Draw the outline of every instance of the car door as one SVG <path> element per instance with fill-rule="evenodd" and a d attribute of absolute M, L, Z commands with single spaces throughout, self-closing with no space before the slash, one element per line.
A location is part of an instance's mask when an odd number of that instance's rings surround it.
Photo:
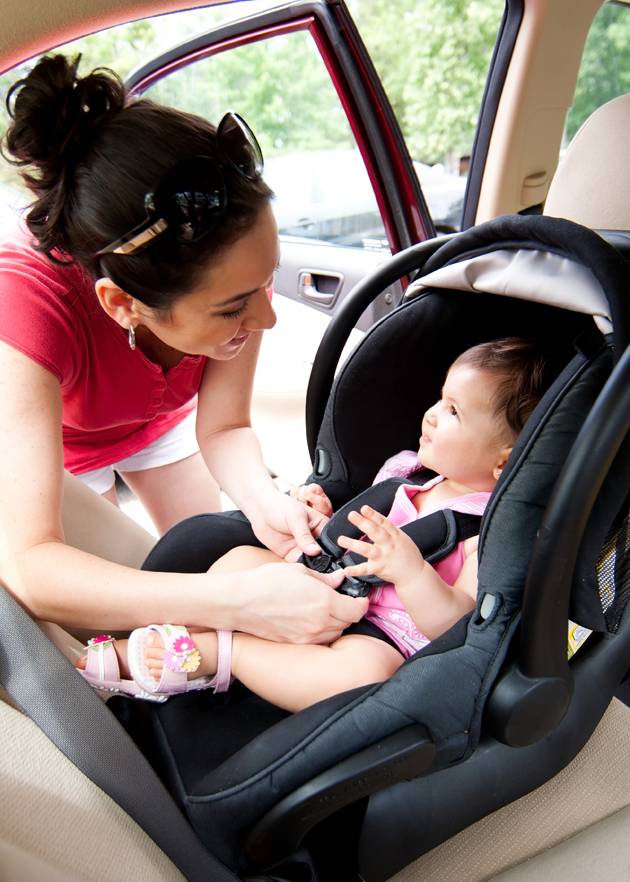
<path fill-rule="evenodd" d="M 310 466 L 304 442 L 304 396 L 315 351 L 330 318 L 354 286 L 394 252 L 435 235 L 435 228 L 398 123 L 367 52 L 345 4 L 339 0 L 312 0 L 290 4 L 225 24 L 186 41 L 147 62 L 128 77 L 130 90 L 216 121 L 230 108 L 242 114 L 256 133 L 266 158 L 265 178 L 277 195 L 274 206 L 281 237 L 281 258 L 274 284 L 278 325 L 265 336 L 257 377 L 255 400 L 256 425 L 269 466 L 292 481 L 301 481 Z M 349 345 L 400 300 L 401 288 L 397 285 L 383 292 L 358 323 Z"/>

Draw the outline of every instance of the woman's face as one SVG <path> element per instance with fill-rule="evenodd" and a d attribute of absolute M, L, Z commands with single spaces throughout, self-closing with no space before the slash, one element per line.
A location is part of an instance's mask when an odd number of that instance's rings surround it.
<path fill-rule="evenodd" d="M 193 355 L 204 355 L 215 360 L 228 360 L 238 356 L 253 332 L 272 328 L 277 320 L 269 299 L 269 293 L 279 258 L 277 227 L 271 208 L 267 205 L 262 209 L 254 226 L 215 261 L 193 291 L 178 299 L 167 315 L 151 310 L 136 301 L 137 314 L 141 323 L 162 342 L 180 352 Z"/>

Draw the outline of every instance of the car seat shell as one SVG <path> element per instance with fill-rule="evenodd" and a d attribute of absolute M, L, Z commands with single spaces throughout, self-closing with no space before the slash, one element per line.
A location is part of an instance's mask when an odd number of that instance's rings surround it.
<path fill-rule="evenodd" d="M 610 700 L 610 696 L 627 671 L 628 651 L 626 645 L 627 615 L 621 615 L 616 631 L 595 636 L 587 652 L 572 663 L 571 674 L 576 686 L 567 713 L 550 734 L 536 743 L 517 749 L 501 743 L 495 736 L 491 717 L 484 715 L 479 701 L 479 725 L 476 733 L 461 726 L 459 720 L 472 717 L 470 709 L 477 699 L 468 697 L 465 707 L 454 701 L 439 709 L 447 723 L 440 729 L 439 721 L 429 725 L 418 719 L 418 707 L 405 710 L 406 688 L 416 679 L 414 669 L 436 670 L 450 656 L 454 665 L 467 645 L 492 654 L 497 673 L 502 667 L 500 653 L 483 643 L 492 627 L 505 624 L 502 639 L 510 658 L 518 656 L 517 634 L 520 622 L 520 598 L 515 584 L 514 597 L 505 594 L 503 603 L 495 607 L 491 621 L 475 615 L 429 647 L 430 651 L 406 664 L 394 678 L 381 686 L 367 687 L 329 700 L 290 718 L 269 708 L 255 707 L 253 717 L 264 737 L 249 739 L 250 733 L 240 734 L 235 740 L 233 729 L 223 740 L 233 757 L 223 761 L 216 755 L 217 764 L 206 774 L 197 776 L 197 791 L 189 804 L 204 810 L 211 806 L 210 835 L 200 821 L 189 815 L 207 841 L 218 841 L 216 852 L 241 872 L 261 872 L 251 858 L 252 850 L 251 835 L 254 824 L 264 822 L 266 804 L 273 812 L 281 802 L 308 784 L 315 769 L 333 772 L 349 757 L 356 757 L 361 748 L 355 737 L 359 733 L 366 747 L 385 745 L 390 735 L 420 726 L 413 730 L 416 746 L 421 747 L 425 731 L 427 744 L 434 748 L 440 769 L 407 783 L 396 783 L 395 774 L 379 781 L 366 806 L 364 796 L 353 810 L 355 820 L 360 817 L 354 836 L 341 838 L 333 842 L 350 861 L 360 862 L 362 876 L 369 880 L 385 879 L 420 853 L 472 821 L 476 812 L 483 812 L 520 795 L 520 787 L 527 789 L 539 781 L 533 774 L 513 776 L 514 781 L 498 780 L 502 787 L 480 791 L 480 780 L 497 782 L 497 757 L 504 754 L 508 768 L 512 768 L 516 749 L 519 757 L 530 756 L 526 770 L 536 769 L 541 780 L 565 764 L 586 739 Z M 610 352 L 602 348 L 602 336 L 584 334 L 589 317 L 583 316 L 562 322 L 572 341 L 582 333 L 583 349 L 567 386 L 570 394 L 581 401 L 579 414 L 588 410 L 604 379 L 607 369 L 598 374 L 597 367 L 610 358 Z M 623 310 L 612 308 L 613 327 L 613 357 L 618 359 L 625 348 Z M 386 829 L 381 822 L 384 813 L 405 835 L 405 844 L 393 852 L 391 845 L 383 846 Z M 406 303 L 396 315 L 410 316 L 423 302 L 431 308 L 451 295 L 435 292 Z M 557 406 L 551 409 L 552 417 L 539 420 L 522 440 L 522 451 L 546 429 L 554 436 L 553 415 L 559 412 Z M 408 794 L 400 801 L 400 793 L 411 788 L 414 794 L 410 804 L 426 811 L 433 805 L 429 821 L 419 837 L 418 821 L 419 812 L 403 815 L 410 803 Z M 438 793 L 456 795 L 462 810 L 454 813 L 451 806 L 426 799 L 434 787 Z M 355 482 L 358 474 L 352 464 L 348 467 L 342 451 L 337 451 L 341 476 L 339 487 L 348 476 Z M 537 315 L 550 315 L 543 306 L 526 304 L 516 307 L 519 318 L 534 309 Z M 482 663 L 478 670 L 466 663 L 467 673 L 479 688 L 485 677 Z M 219 698 L 207 708 L 218 723 L 222 706 L 229 710 L 229 702 Z M 207 750 L 220 726 L 209 725 L 200 735 Z M 186 707 L 179 698 L 169 704 L 169 714 L 181 716 Z M 266 791 L 265 800 L 259 799 L 250 784 L 254 776 Z M 341 739 L 339 724 L 343 716 L 354 723 Z M 261 769 L 260 761 L 268 764 L 274 750 L 279 756 L 272 770 Z M 452 787 L 437 787 L 438 782 L 451 774 L 456 782 Z M 550 223 L 543 218 L 542 225 L 533 222 L 552 239 Z M 466 790 L 461 784 L 468 776 L 471 799 L 461 799 Z M 165 738 L 167 719 L 157 719 L 157 725 Z M 588 383 L 581 385 L 581 367 L 587 365 Z M 608 278 L 618 272 L 611 254 Z M 170 781 L 177 780 L 178 770 L 175 762 L 170 771 Z M 294 758 L 301 768 L 289 769 L 286 760 Z M 297 835 L 307 834 L 307 845 L 313 841 L 306 825 Z M 239 516 L 225 520 L 240 523 L 239 530 L 247 526 Z M 492 543 L 485 542 L 482 557 L 489 555 Z M 492 679 L 491 667 L 486 667 L 489 692 Z M 508 498 L 509 484 L 508 474 L 502 496 Z M 467 296 L 461 292 L 452 292 L 454 301 Z M 327 756 L 315 755 L 317 751 L 325 744 Z M 478 302 L 491 298 L 496 295 L 480 294 Z M 276 726 L 272 738 L 267 730 L 271 722 Z M 11 660 L 11 670 L 17 670 L 19 660 Z M 501 230 L 510 230 L 510 224 L 502 220 Z M 620 264 L 618 268 L 620 281 L 626 269 Z M 353 483 L 346 483 L 346 494 L 354 489 Z M 360 466 L 366 476 L 371 463 Z M 360 779 L 370 768 L 356 771 Z M 238 689 L 235 693 L 234 708 L 239 702 Z M 621 359 L 618 371 L 627 369 Z M 578 227 L 576 236 L 586 241 Z M 271 770 L 267 785 L 262 779 Z M 251 856 L 243 852 L 247 842 Z M 425 748 L 423 762 L 430 758 Z M 568 450 L 574 445 L 567 438 Z M 383 789 L 384 780 L 392 785 Z M 305 811 L 311 811 L 307 801 Z M 239 797 L 230 803 L 235 794 Z"/>
<path fill-rule="evenodd" d="M 231 865 L 249 866 L 242 849 L 270 861 L 282 856 L 247 834 L 266 807 L 277 816 L 279 800 L 292 801 L 313 775 L 344 763 L 346 758 L 418 723 L 426 727 L 437 754 L 432 774 L 382 789 L 370 797 L 358 848 L 363 878 L 383 880 L 407 862 L 492 808 L 514 799 L 564 766 L 586 741 L 624 675 L 628 657 L 621 628 L 615 636 L 619 663 L 601 662 L 609 679 L 585 678 L 596 685 L 594 696 L 582 685 L 582 712 L 587 705 L 593 712 L 578 714 L 571 702 L 572 683 L 583 662 L 577 660 L 570 676 L 565 660 L 566 692 L 547 721 L 532 726 L 525 742 L 532 758 L 512 780 L 497 785 L 493 762 L 501 755 L 506 769 L 514 762 L 514 748 L 499 742 L 496 735 L 510 741 L 509 728 L 497 721 L 499 714 L 484 714 L 484 707 L 507 653 L 515 653 L 527 565 L 547 499 L 588 413 L 603 387 L 613 359 L 624 351 L 628 325 L 623 306 L 610 291 L 621 291 L 627 269 L 622 259 L 594 234 L 568 223 L 538 218 L 506 218 L 447 241 L 426 263 L 455 263 L 473 253 L 494 248 L 542 250 L 565 261 L 587 261 L 596 286 L 611 296 L 612 348 L 607 347 L 591 316 L 604 314 L 598 304 L 581 313 L 559 311 L 557 307 L 510 300 L 485 292 L 475 294 L 474 306 L 465 292 L 425 290 L 373 327 L 336 379 L 316 443 L 327 455 L 328 473 L 314 475 L 339 502 L 370 480 L 388 444 L 406 447 L 413 421 L 405 427 L 387 412 L 386 426 L 393 425 L 390 438 L 362 439 L 358 466 L 343 448 L 351 433 L 350 398 L 341 403 L 344 385 L 359 399 L 376 379 L 362 356 L 390 327 L 396 356 L 401 357 L 402 330 L 424 324 L 438 340 L 432 347 L 429 332 L 423 340 L 432 356 L 439 352 L 443 369 L 465 345 L 510 332 L 510 312 L 512 333 L 543 328 L 549 339 L 556 332 L 565 343 L 560 355 L 565 362 L 575 341 L 582 351 L 518 443 L 513 461 L 517 463 L 542 445 L 547 473 L 532 497 L 532 471 L 520 477 L 515 465 L 500 482 L 482 536 L 480 571 L 481 594 L 494 594 L 499 599 L 490 615 L 481 615 L 480 606 L 470 619 L 406 663 L 388 683 L 345 694 L 278 722 L 266 740 L 257 738 L 196 781 L 180 782 L 179 795 L 199 833 L 214 852 Z M 449 797 L 419 838 L 391 807 L 400 791 L 431 794 L 434 780 L 471 774 L 470 799 L 453 803 L 457 787 L 438 788 Z M 493 540 L 489 525 L 503 524 L 499 514 L 519 505 L 524 493 L 538 513 L 525 530 L 513 526 Z M 446 345 L 436 330 L 436 314 L 452 301 L 454 315 L 467 317 L 459 337 Z M 408 848 L 388 849 L 377 832 L 383 817 L 394 817 L 408 837 Z M 511 542 L 520 543 L 517 571 L 502 575 L 501 553 Z M 494 782 L 491 804 L 472 797 L 483 777 Z M 178 712 L 172 707 L 159 709 L 162 744 L 168 742 L 169 718 Z M 418 711 L 417 696 L 439 691 L 439 704 Z M 422 375 L 423 394 L 432 395 L 439 386 L 439 371 L 434 376 Z M 594 641 L 588 659 L 610 652 L 605 639 Z M 554 756 L 546 756 L 546 744 L 556 736 Z M 272 839 L 279 835 L 271 819 L 267 827 Z M 475 307 L 483 308 L 483 321 L 474 319 Z M 316 791 L 306 813 L 313 811 L 319 795 Z M 540 770 L 540 780 L 530 774 L 530 765 Z M 291 805 L 281 823 L 291 824 Z M 467 682 L 471 692 L 450 685 Z M 436 806 L 437 796 L 433 793 L 426 804 Z M 342 802 L 331 799 L 328 806 L 339 808 Z M 423 315 L 423 322 L 409 320 L 414 314 Z M 392 381 L 400 395 L 399 376 Z M 300 784 L 301 768 L 309 772 Z M 417 809 L 425 797 L 417 796 Z"/>

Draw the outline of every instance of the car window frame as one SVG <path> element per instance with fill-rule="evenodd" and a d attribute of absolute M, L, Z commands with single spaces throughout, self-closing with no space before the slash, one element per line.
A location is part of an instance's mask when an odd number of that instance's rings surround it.
<path fill-rule="evenodd" d="M 130 74 L 125 81 L 131 94 L 141 94 L 158 80 L 201 59 L 250 43 L 301 30 L 310 32 L 341 103 L 367 171 L 392 253 L 435 236 L 435 228 L 401 131 L 368 53 L 345 5 L 337 0 L 309 0 L 288 4 L 215 27 L 155 56 Z"/>
<path fill-rule="evenodd" d="M 475 223 L 490 144 L 498 109 L 518 34 L 524 16 L 524 0 L 505 0 L 504 12 L 497 34 L 479 112 L 477 126 L 472 149 L 463 206 L 461 225 L 462 230 L 472 227 Z"/>

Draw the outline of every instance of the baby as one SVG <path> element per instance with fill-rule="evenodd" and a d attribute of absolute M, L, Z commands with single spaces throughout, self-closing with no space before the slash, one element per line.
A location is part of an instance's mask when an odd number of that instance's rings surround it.
<path fill-rule="evenodd" d="M 372 589 L 366 616 L 329 645 L 301 645 L 273 643 L 244 633 L 214 632 L 194 633 L 194 640 L 183 626 L 151 626 L 133 631 L 128 645 L 104 635 L 88 648 L 84 676 L 97 687 L 106 688 L 96 675 L 96 660 L 90 665 L 90 652 L 103 653 L 115 654 L 123 669 L 131 668 L 134 685 L 154 696 L 210 686 L 225 690 L 232 676 L 273 704 L 294 712 L 336 693 L 389 678 L 405 659 L 450 628 L 475 606 L 477 587 L 477 536 L 465 540 L 433 567 L 425 561 L 415 544 L 399 527 L 439 509 L 482 515 L 519 433 L 546 388 L 547 364 L 534 344 L 521 338 L 505 338 L 473 347 L 458 357 L 449 369 L 440 398 L 423 416 L 417 454 L 407 451 L 390 458 L 378 474 L 376 481 L 424 466 L 437 474 L 422 485 L 400 485 L 387 518 L 366 505 L 347 517 L 362 533 L 362 538 L 339 537 L 339 546 L 363 556 L 366 561 L 344 569 L 346 576 L 377 576 L 387 584 Z M 270 551 L 259 548 L 238 546 L 213 565 L 212 572 L 234 572 L 279 559 Z M 312 483 L 293 492 L 302 501 L 330 517 L 333 508 L 321 487 Z"/>

